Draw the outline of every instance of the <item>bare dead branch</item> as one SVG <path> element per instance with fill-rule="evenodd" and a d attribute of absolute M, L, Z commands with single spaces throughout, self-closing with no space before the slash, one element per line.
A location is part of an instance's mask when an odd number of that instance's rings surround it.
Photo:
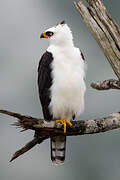
<path fill-rule="evenodd" d="M 72 121 L 72 127 L 67 127 L 67 131 L 66 134 L 64 134 L 62 125 L 59 125 L 59 127 L 56 127 L 55 123 L 51 124 L 48 123 L 44 120 L 31 117 L 31 118 L 28 116 L 24 116 L 24 121 L 20 119 L 23 118 L 23 115 L 19 114 L 18 118 L 18 122 L 13 125 L 15 125 L 20 127 L 24 129 L 24 128 L 34 130 L 36 133 L 36 137 L 40 136 L 46 136 L 48 137 L 56 135 L 63 135 L 67 136 L 78 135 L 90 134 L 99 133 L 107 131 L 118 128 L 120 127 L 120 113 L 118 112 L 119 113 L 114 113 L 106 117 L 94 119 L 88 120 L 84 120 Z M 1 110 L 0 109 L 0 113 L 7 114 L 5 113 L 12 115 L 12 112 Z M 13 115 L 14 117 L 14 112 Z"/>
<path fill-rule="evenodd" d="M 15 153 L 12 157 L 10 161 L 11 162 L 18 157 L 28 151 L 32 148 L 37 144 L 38 144 L 39 140 L 39 138 L 35 137 L 33 140 L 28 143 L 22 148 L 16 152 Z"/>
<path fill-rule="evenodd" d="M 11 125 L 15 126 L 24 128 L 23 129 L 25 130 L 30 129 L 32 129 L 33 125 L 38 123 L 38 119 L 30 116 L 25 116 L 18 113 L 11 112 L 6 110 L 0 110 L 0 113 L 8 115 L 19 119 L 20 121 L 13 124 Z M 27 126 L 26 123 L 26 119 L 27 121 Z M 23 127 L 22 126 L 24 123 L 24 126 Z"/>
<path fill-rule="evenodd" d="M 49 123 L 44 120 L 35 118 L 29 116 L 21 115 L 21 114 L 8 111 L 4 110 L 0 110 L 0 113 L 4 114 L 17 118 L 18 120 L 17 122 L 12 125 L 19 127 L 20 127 L 23 129 L 30 129 L 35 131 L 35 137 L 32 141 L 28 142 L 25 146 L 16 152 L 11 159 L 10 162 L 12 161 L 21 155 L 28 151 L 32 148 L 37 144 L 39 144 L 46 139 L 52 136 L 59 135 L 71 136 L 75 135 L 79 135 L 92 134 L 104 132 L 119 128 L 120 128 L 120 113 L 114 113 L 110 115 L 107 117 L 95 119 L 88 120 L 72 121 L 72 127 L 68 127 L 67 125 L 67 131 L 65 135 L 63 129 L 63 128 L 60 124 L 57 128 L 53 120 L 53 123 Z"/>
<path fill-rule="evenodd" d="M 95 82 L 91 83 L 91 87 L 98 90 L 106 90 L 113 89 L 120 90 L 120 81 L 112 79 L 108 79 L 110 80 L 99 81 L 94 83 Z"/>

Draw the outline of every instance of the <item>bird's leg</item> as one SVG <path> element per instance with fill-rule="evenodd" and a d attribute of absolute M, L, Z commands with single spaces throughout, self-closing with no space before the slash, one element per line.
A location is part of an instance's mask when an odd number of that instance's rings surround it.
<path fill-rule="evenodd" d="M 63 124 L 64 128 L 64 133 L 66 133 L 66 126 L 67 122 L 68 124 L 71 128 L 72 124 L 67 118 L 62 118 L 64 119 L 56 120 L 56 123 L 60 123 L 59 122 Z"/>

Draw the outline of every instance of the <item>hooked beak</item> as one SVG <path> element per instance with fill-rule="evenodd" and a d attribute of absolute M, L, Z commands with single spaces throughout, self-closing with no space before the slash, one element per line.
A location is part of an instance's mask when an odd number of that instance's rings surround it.
<path fill-rule="evenodd" d="M 43 32 L 40 36 L 40 38 L 49 38 L 49 36 L 45 34 L 47 33 L 45 32 Z"/>

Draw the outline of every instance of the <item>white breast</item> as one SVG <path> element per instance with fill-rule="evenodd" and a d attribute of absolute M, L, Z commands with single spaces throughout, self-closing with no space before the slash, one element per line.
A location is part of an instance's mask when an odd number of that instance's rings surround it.
<path fill-rule="evenodd" d="M 64 49 L 51 46 L 48 49 L 49 52 L 52 52 L 53 55 L 52 72 L 53 79 L 53 83 L 50 90 L 51 92 L 51 101 L 50 106 L 51 114 L 52 112 L 54 118 L 66 118 L 71 119 L 74 114 L 78 116 L 84 109 L 84 97 L 85 89 L 86 89 L 84 80 L 85 72 L 84 63 L 80 53 L 79 49 L 73 47 Z"/>

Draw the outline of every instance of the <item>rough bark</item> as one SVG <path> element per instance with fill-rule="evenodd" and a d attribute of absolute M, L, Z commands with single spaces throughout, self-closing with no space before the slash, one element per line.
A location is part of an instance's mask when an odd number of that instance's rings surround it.
<path fill-rule="evenodd" d="M 120 90 L 120 81 L 112 79 L 108 79 L 110 80 L 100 81 L 99 81 L 95 83 L 91 83 L 91 85 L 94 89 L 101 90 L 106 90 L 113 89 Z"/>
<path fill-rule="evenodd" d="M 37 144 L 39 144 L 46 139 L 47 139 L 52 136 L 59 135 L 71 136 L 76 135 L 80 135 L 91 134 L 100 133 L 108 131 L 115 129 L 120 128 L 120 112 L 116 113 L 114 113 L 106 117 L 94 119 L 87 120 L 73 121 L 72 123 L 72 127 L 68 127 L 67 125 L 67 131 L 68 132 L 64 133 L 63 128 L 64 127 L 60 125 L 56 127 L 55 121 L 52 122 L 54 123 L 47 123 L 45 120 L 31 117 L 29 116 L 21 115 L 21 114 L 8 111 L 4 110 L 0 110 L 0 113 L 8 115 L 13 117 L 18 118 L 18 121 L 12 125 L 19 127 L 20 127 L 24 130 L 26 130 L 30 129 L 35 131 L 35 138 L 24 146 L 24 147 L 19 150 L 15 153 L 10 161 L 12 161 L 21 155 L 29 150 Z"/>
<path fill-rule="evenodd" d="M 83 3 L 82 1 L 76 2 L 74 2 L 74 4 L 84 21 L 88 29 L 92 34 L 93 38 L 94 37 L 107 58 L 119 80 L 120 80 L 120 29 L 116 22 L 114 21 L 103 4 L 101 0 L 86 0 L 89 6 L 90 7 L 86 7 Z M 102 88 L 99 89 L 102 90 Z"/>

